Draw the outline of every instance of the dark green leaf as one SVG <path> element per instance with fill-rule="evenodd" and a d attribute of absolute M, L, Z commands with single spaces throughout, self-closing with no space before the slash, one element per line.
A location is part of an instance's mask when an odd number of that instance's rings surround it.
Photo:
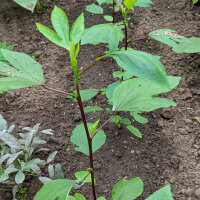
<path fill-rule="evenodd" d="M 128 180 L 124 179 L 121 180 L 113 187 L 112 192 L 112 196 L 113 200 L 133 200 L 140 196 L 142 194 L 143 190 L 143 184 L 142 180 L 138 177 Z"/>
<path fill-rule="evenodd" d="M 178 85 L 180 80 L 180 77 L 172 77 L 168 76 L 168 79 L 170 87 L 169 89 L 152 83 L 148 81 L 138 78 L 131 79 L 123 82 L 114 90 L 113 97 L 113 104 L 114 108 L 118 111 L 145 111 L 147 112 L 152 111 L 156 109 L 164 107 L 175 106 L 176 104 L 168 99 L 155 97 L 153 95 L 164 93 L 169 91 Z"/>
<path fill-rule="evenodd" d="M 139 138 L 142 138 L 142 135 L 140 131 L 135 127 L 131 125 L 127 125 L 126 128 L 134 135 Z"/>
<path fill-rule="evenodd" d="M 85 10 L 91 13 L 96 14 L 103 14 L 103 8 L 102 7 L 97 5 L 93 3 L 94 4 L 91 4 L 87 6 L 86 6 Z"/>
<path fill-rule="evenodd" d="M 96 25 L 88 29 L 86 29 L 81 42 L 82 45 L 87 44 L 93 44 L 104 43 L 108 43 L 109 45 L 109 50 L 112 51 L 116 50 L 120 41 L 122 41 L 124 37 L 124 34 L 122 30 L 121 31 L 122 27 L 116 24 L 108 23 L 110 24 L 102 24 Z"/>
<path fill-rule="evenodd" d="M 150 196 L 144 200 L 173 200 L 172 194 L 171 191 L 170 186 L 166 186 L 158 190 Z"/>
<path fill-rule="evenodd" d="M 134 75 L 138 77 L 142 78 L 146 80 L 149 80 L 163 86 L 168 87 L 169 85 L 166 74 L 163 70 L 163 66 L 159 59 L 161 58 L 158 56 L 154 56 L 150 54 L 141 51 L 137 51 L 132 49 L 129 49 L 125 51 L 123 50 L 111 53 L 109 56 L 113 57 L 116 60 L 117 64 L 125 70 Z"/>
<path fill-rule="evenodd" d="M 83 90 L 80 90 L 80 93 L 82 101 L 86 101 L 92 98 L 98 94 L 98 89 L 87 89 Z M 78 102 L 76 101 L 78 100 L 74 99 L 75 102 Z"/>
<path fill-rule="evenodd" d="M 90 175 L 88 171 L 79 171 L 81 172 L 77 172 L 76 171 L 75 176 L 78 180 L 82 182 L 82 181 L 85 182 L 92 182 L 91 176 L 91 172 Z M 87 177 L 84 181 L 83 179 L 87 176 Z"/>
<path fill-rule="evenodd" d="M 58 179 L 49 182 L 43 185 L 43 186 L 35 196 L 33 200 L 66 200 L 66 199 L 68 196 L 71 189 L 75 183 L 75 181 L 66 179 Z"/>
<path fill-rule="evenodd" d="M 109 100 L 111 103 L 113 98 L 113 93 L 116 87 L 117 88 L 121 83 L 122 82 L 118 81 L 116 82 L 115 82 L 109 85 L 108 86 L 106 90 L 106 96 Z"/>
<path fill-rule="evenodd" d="M 146 118 L 139 115 L 138 113 L 143 113 L 139 111 L 136 111 L 134 112 L 129 113 L 132 115 L 130 116 L 133 116 L 135 120 L 136 121 L 143 124 L 146 123 L 148 123 L 148 119 L 146 119 Z"/>
<path fill-rule="evenodd" d="M 76 144 L 75 150 L 79 151 L 89 156 L 89 150 L 87 138 L 85 130 L 83 124 L 79 124 L 73 131 L 70 140 L 75 146 Z M 105 143 L 106 139 L 106 135 L 105 135 L 104 131 L 100 130 L 94 137 L 92 141 L 93 153 L 95 152 Z M 88 123 L 88 129 L 92 128 L 93 126 L 93 124 Z"/>
<path fill-rule="evenodd" d="M 128 71 L 123 72 L 119 71 L 115 71 L 114 73 L 113 71 L 113 77 L 115 78 L 119 78 L 123 77 L 123 80 L 127 80 L 133 77 L 133 74 L 128 72 Z"/>
<path fill-rule="evenodd" d="M 110 121 L 111 122 L 117 123 L 116 124 L 120 122 L 121 118 L 119 115 L 115 115 Z"/>
<path fill-rule="evenodd" d="M 120 123 L 127 124 L 125 125 L 130 125 L 131 123 L 131 122 L 128 118 L 124 118 L 120 120 Z"/>
<path fill-rule="evenodd" d="M 10 66 L 4 63 L 0 62 L 0 75 L 6 76 L 8 76 L 4 78 L 0 78 L 0 92 L 7 91 L 12 89 L 16 89 L 37 85 L 42 85 L 44 82 L 43 73 L 42 68 L 39 63 L 38 63 L 28 55 L 22 53 L 14 52 L 6 50 L 1 50 L 2 53 L 5 58 L 13 67 Z"/>

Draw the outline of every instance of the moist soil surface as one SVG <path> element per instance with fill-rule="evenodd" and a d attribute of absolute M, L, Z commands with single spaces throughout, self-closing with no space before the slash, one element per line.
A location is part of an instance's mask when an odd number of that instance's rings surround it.
<path fill-rule="evenodd" d="M 200 5 L 191 6 L 189 0 L 174 1 L 170 0 L 163 1 L 159 0 L 154 0 L 155 4 L 148 8 L 136 8 L 134 12 L 131 12 L 132 24 L 129 28 L 128 35 L 131 40 L 129 47 L 156 55 L 162 56 L 161 60 L 167 70 L 167 74 L 182 77 L 179 86 L 164 96 L 175 101 L 178 106 L 165 109 L 161 109 L 142 115 L 149 119 L 149 123 L 142 125 L 136 122 L 132 122 L 143 134 L 142 140 L 135 137 L 123 127 L 116 133 L 117 127 L 112 123 L 108 124 L 104 129 L 107 139 L 103 147 L 94 154 L 95 175 L 97 184 L 96 188 L 98 196 L 104 196 L 111 200 L 111 192 L 113 185 L 123 178 L 141 177 L 144 182 L 144 191 L 139 200 L 144 199 L 158 189 L 165 185 L 171 185 L 173 195 L 175 200 L 200 200 L 200 88 L 200 54 L 176 54 L 167 46 L 147 37 L 148 33 L 156 29 L 167 28 L 175 30 L 181 35 L 188 37 L 195 36 L 200 38 Z M 46 86 L 67 91 L 74 87 L 73 75 L 68 54 L 65 50 L 55 45 L 42 36 L 36 29 L 35 22 L 39 22 L 51 28 L 50 14 L 55 4 L 66 12 L 71 24 L 83 11 L 85 15 L 85 27 L 90 27 L 95 24 L 106 23 L 101 15 L 94 15 L 84 11 L 86 5 L 91 4 L 90 0 L 45 0 L 46 8 L 44 12 L 32 14 L 11 1 L 1 0 L 0 7 L 0 42 L 7 41 L 8 44 L 17 44 L 14 50 L 34 56 L 43 67 Z M 46 146 L 53 151 L 57 149 L 58 153 L 54 161 L 62 165 L 66 178 L 74 179 L 73 173 L 87 169 L 89 164 L 88 158 L 75 150 L 70 141 L 70 136 L 74 127 L 82 122 L 76 103 L 62 95 L 47 91 L 39 87 L 33 87 L 0 94 L 0 112 L 10 125 L 16 124 L 16 133 L 26 126 L 33 126 L 37 123 L 41 123 L 41 130 L 52 128 L 54 136 L 44 136 L 48 142 Z M 89 70 L 80 78 L 80 89 L 95 88 L 104 88 L 113 81 L 112 72 L 116 70 L 114 61 L 105 59 Z M 106 45 L 86 45 L 81 47 L 78 58 L 79 66 L 84 68 L 93 62 L 95 58 L 103 54 Z M 105 111 L 87 114 L 87 122 L 94 122 L 99 119 L 101 124 L 108 119 L 109 115 L 105 112 L 106 104 L 106 98 L 100 94 L 83 105 L 100 105 Z M 31 200 L 42 185 L 37 178 L 31 178 L 25 182 L 24 186 L 27 187 L 27 199 Z M 93 199 L 89 184 L 82 187 L 80 192 L 89 200 Z M 12 198 L 11 194 L 1 192 L 0 200 L 8 200 Z M 47 158 L 48 154 L 44 153 L 37 155 L 42 158 Z M 105 13 L 109 14 L 113 11 L 105 8 Z M 47 175 L 47 170 L 43 170 L 43 176 Z M 65 149 L 70 147 L 69 152 Z"/>

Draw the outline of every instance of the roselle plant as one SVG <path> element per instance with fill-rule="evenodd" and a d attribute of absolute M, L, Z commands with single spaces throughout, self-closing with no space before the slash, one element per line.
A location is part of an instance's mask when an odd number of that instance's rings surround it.
<path fill-rule="evenodd" d="M 89 157 L 89 168 L 75 173 L 75 180 L 61 178 L 57 179 L 53 175 L 51 181 L 47 181 L 34 198 L 34 200 L 53 200 L 57 199 L 62 200 L 83 200 L 86 198 L 81 194 L 77 193 L 73 196 L 69 195 L 70 191 L 82 187 L 84 183 L 90 183 L 91 185 L 93 200 L 105 200 L 104 196 L 97 198 L 96 193 L 96 188 L 95 169 L 93 161 L 93 154 L 102 147 L 106 140 L 106 135 L 102 129 L 112 120 L 118 124 L 124 123 L 133 134 L 138 137 L 142 136 L 138 129 L 131 124 L 129 119 L 118 116 L 119 112 L 127 111 L 136 119 L 142 123 L 148 121 L 139 115 L 143 112 L 149 112 L 159 108 L 173 106 L 177 105 L 172 101 L 165 98 L 157 97 L 157 95 L 170 91 L 179 84 L 180 77 L 167 76 L 165 68 L 160 61 L 160 57 L 149 54 L 141 51 L 137 51 L 131 48 L 125 48 L 119 49 L 118 45 L 122 38 L 123 34 L 121 30 L 120 25 L 124 26 L 124 24 L 108 24 L 111 31 L 103 36 L 94 29 L 89 37 L 95 38 L 100 34 L 105 43 L 109 43 L 109 51 L 106 51 L 104 55 L 100 56 L 95 59 L 93 64 L 83 69 L 78 64 L 77 58 L 81 45 L 85 44 L 86 36 L 88 32 L 84 27 L 84 16 L 82 13 L 75 21 L 70 30 L 67 17 L 63 10 L 55 6 L 51 15 L 51 20 L 54 31 L 41 24 L 37 23 L 37 28 L 44 36 L 57 45 L 63 48 L 69 52 L 75 85 L 74 88 L 68 89 L 70 92 L 48 87 L 45 83 L 42 68 L 36 61 L 26 54 L 10 51 L 5 49 L 1 50 L 3 56 L 8 62 L 0 62 L 0 75 L 3 76 L 0 80 L 0 92 L 33 86 L 39 86 L 49 91 L 58 93 L 71 98 L 78 103 L 82 121 L 82 123 L 75 127 L 72 132 L 70 139 L 75 146 L 75 150 L 80 152 Z M 113 114 L 103 123 L 99 121 L 88 123 L 86 119 L 85 113 L 95 109 L 101 110 L 101 108 L 92 108 L 92 106 L 86 109 L 83 102 L 88 100 L 97 95 L 99 89 L 92 89 L 80 90 L 79 81 L 86 71 L 92 67 L 103 58 L 113 58 L 124 71 L 122 73 L 126 74 L 126 79 L 121 80 L 114 83 L 106 88 L 106 95 L 112 108 L 107 110 Z M 135 199 L 141 195 L 143 191 L 143 181 L 138 177 L 129 180 L 123 179 L 118 182 L 113 188 L 112 193 L 113 200 L 131 200 Z M 165 199 L 172 200 L 172 195 L 169 186 L 163 187 L 145 200 Z M 126 6 L 125 13 L 132 6 L 124 4 Z M 93 43 L 98 43 L 103 41 L 94 41 Z"/>

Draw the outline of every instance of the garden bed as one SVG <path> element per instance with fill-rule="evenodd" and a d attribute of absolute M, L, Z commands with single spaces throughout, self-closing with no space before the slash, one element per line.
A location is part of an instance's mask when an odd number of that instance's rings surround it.
<path fill-rule="evenodd" d="M 134 122 L 136 127 L 144 134 L 142 139 L 136 138 L 126 129 L 122 127 L 116 135 L 116 125 L 111 123 L 104 128 L 107 140 L 103 147 L 94 154 L 95 175 L 97 183 L 97 195 L 111 199 L 111 189 L 116 182 L 123 178 L 141 177 L 144 182 L 144 191 L 139 200 L 147 197 L 155 191 L 165 185 L 170 184 L 174 195 L 174 199 L 181 200 L 200 200 L 200 80 L 200 54 L 176 54 L 169 47 L 150 38 L 144 38 L 154 29 L 167 28 L 175 30 L 181 35 L 189 37 L 193 36 L 200 37 L 200 6 L 191 7 L 188 0 L 182 0 L 178 2 L 169 0 L 165 1 L 153 0 L 155 4 L 149 8 L 136 8 L 132 15 L 132 24 L 127 35 L 132 39 L 129 47 L 162 56 L 162 62 L 167 70 L 167 74 L 182 77 L 179 86 L 171 92 L 164 95 L 176 102 L 178 106 L 165 109 L 160 109 L 144 115 L 149 119 L 149 123 L 144 125 Z M 71 24 L 83 11 L 85 16 L 86 27 L 105 22 L 101 15 L 93 15 L 85 11 L 85 6 L 92 2 L 88 0 L 59 0 L 54 1 L 46 0 L 46 8 L 44 12 L 32 14 L 11 1 L 2 0 L 0 10 L 0 42 L 6 41 L 10 44 L 17 44 L 14 50 L 34 56 L 43 67 L 46 84 L 51 87 L 68 91 L 74 84 L 69 57 L 65 50 L 55 45 L 42 36 L 36 29 L 35 21 L 50 27 L 50 14 L 55 4 L 66 12 Z M 52 150 L 59 150 L 54 162 L 62 165 L 65 177 L 73 179 L 73 173 L 87 169 L 89 160 L 78 152 L 74 151 L 69 139 L 71 133 L 75 126 L 81 123 L 81 118 L 78 112 L 78 105 L 70 99 L 37 87 L 33 87 L 6 93 L 0 94 L 0 113 L 10 124 L 15 124 L 18 130 L 25 126 L 32 126 L 40 122 L 42 129 L 52 128 L 55 136 L 46 136 L 48 147 Z M 115 70 L 111 65 L 112 60 L 104 59 L 94 67 L 87 71 L 80 80 L 81 89 L 94 88 L 104 88 L 114 80 L 110 74 Z M 80 50 L 78 61 L 79 65 L 84 68 L 91 64 L 96 57 L 102 55 L 105 50 L 104 45 L 83 45 Z M 42 185 L 38 179 L 34 178 L 26 182 L 28 199 L 31 200 Z M 88 115 L 88 122 L 94 122 L 99 119 L 102 124 L 109 116 L 105 111 Z M 99 95 L 84 105 L 94 105 L 94 102 L 106 109 L 106 98 Z M 81 191 L 88 200 L 92 199 L 89 184 Z M 11 195 L 5 192 L 0 199 L 5 200 L 11 199 Z M 44 153 L 40 157 L 48 157 Z"/>

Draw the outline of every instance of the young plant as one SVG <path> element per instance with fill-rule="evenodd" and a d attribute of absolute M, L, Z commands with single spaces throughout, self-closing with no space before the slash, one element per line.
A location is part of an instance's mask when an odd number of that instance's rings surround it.
<path fill-rule="evenodd" d="M 113 119 L 114 120 L 119 112 L 129 112 L 139 121 L 145 122 L 145 119 L 138 115 L 142 112 L 149 112 L 159 108 L 173 106 L 177 105 L 169 99 L 157 97 L 157 95 L 170 91 L 179 84 L 180 77 L 167 76 L 164 67 L 160 61 L 160 57 L 151 55 L 147 53 L 129 48 L 118 49 L 118 45 L 122 38 L 123 34 L 120 26 L 124 26 L 124 24 L 105 24 L 110 28 L 106 35 L 102 28 L 100 34 L 96 28 L 90 34 L 90 38 L 85 36 L 89 31 L 84 32 L 84 16 L 82 13 L 75 21 L 70 30 L 67 17 L 62 9 L 55 7 L 52 12 L 51 19 L 54 31 L 43 25 L 38 23 L 36 24 L 38 29 L 44 36 L 57 45 L 63 48 L 69 52 L 75 85 L 68 92 L 48 87 L 45 83 L 41 66 L 33 59 L 26 54 L 2 50 L 1 51 L 8 64 L 0 63 L 0 75 L 5 76 L 0 79 L 0 92 L 32 86 L 41 86 L 47 90 L 71 97 L 74 101 L 78 103 L 82 119 L 82 123 L 75 127 L 70 138 L 71 142 L 75 145 L 75 150 L 80 152 L 89 157 L 89 169 L 75 173 L 76 180 L 64 179 L 58 179 L 47 182 L 35 196 L 34 200 L 43 200 L 86 199 L 80 194 L 75 194 L 75 197 L 69 196 L 70 190 L 79 188 L 86 182 L 91 182 L 93 199 L 97 200 L 96 189 L 95 170 L 93 160 L 94 153 L 103 146 L 106 140 L 106 135 L 102 129 Z M 99 126 L 99 120 L 92 123 L 87 123 L 83 102 L 88 100 L 98 94 L 98 89 L 92 89 L 80 90 L 79 81 L 86 71 L 92 67 L 103 58 L 112 58 L 116 60 L 117 64 L 129 74 L 128 78 L 114 83 L 108 86 L 106 90 L 106 95 L 112 107 L 112 115 L 104 123 Z M 102 56 L 96 58 L 93 64 L 82 70 L 78 65 L 77 57 L 80 46 L 79 42 L 82 40 L 81 45 L 86 38 L 91 40 L 95 43 L 103 42 L 109 44 L 110 49 Z M 130 200 L 135 199 L 141 195 L 143 190 L 143 181 L 139 178 L 134 178 L 129 180 L 123 179 L 114 186 L 112 193 L 113 200 Z M 160 190 L 154 194 L 153 198 L 150 196 L 148 200 L 160 196 L 168 200 L 173 199 L 169 187 Z M 130 124 L 130 120 L 120 118 L 116 124 L 124 123 L 130 131 L 137 136 L 141 137 L 136 128 Z M 49 172 L 54 173 L 53 166 L 51 166 Z M 105 200 L 105 197 L 99 197 L 98 200 Z M 52 175 L 52 179 L 56 178 Z"/>
<path fill-rule="evenodd" d="M 57 152 L 57 150 L 48 156 L 47 161 L 41 160 L 39 158 L 35 158 L 35 153 L 42 151 L 50 151 L 46 148 L 40 148 L 40 146 L 46 144 L 46 141 L 41 139 L 41 136 L 38 134 L 39 124 L 36 125 L 32 128 L 28 127 L 24 127 L 23 130 L 28 131 L 28 133 L 19 133 L 20 139 L 18 139 L 11 134 L 15 126 L 13 125 L 9 128 L 8 128 L 6 120 L 3 119 L 0 114 L 0 138 L 3 142 L 1 143 L 0 160 L 0 168 L 1 166 L 0 175 L 0 184 L 4 185 L 8 187 L 9 186 L 13 187 L 12 191 L 14 200 L 18 189 L 22 184 L 25 180 L 26 176 L 31 175 L 31 176 L 35 175 L 40 176 L 41 172 L 40 168 L 49 163 L 53 160 Z M 42 133 L 44 134 L 48 134 L 52 135 L 52 130 L 43 130 Z"/>

